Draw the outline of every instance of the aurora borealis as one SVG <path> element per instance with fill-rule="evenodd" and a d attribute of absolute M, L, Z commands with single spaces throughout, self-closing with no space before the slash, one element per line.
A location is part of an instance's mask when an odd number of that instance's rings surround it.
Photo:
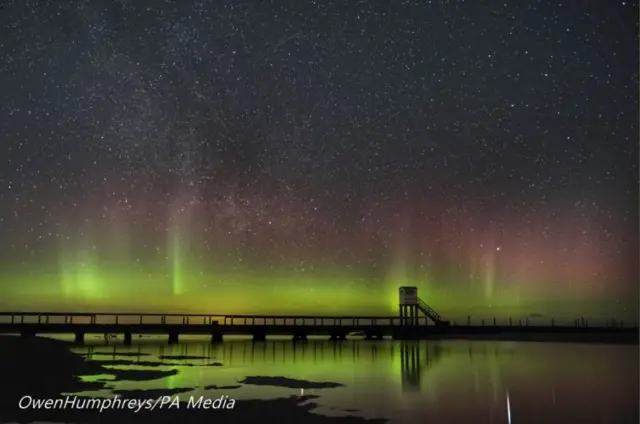
<path fill-rule="evenodd" d="M 173 2 L 127 1 L 74 3 L 5 1 L 0 18 L 0 133 L 4 154 L 0 156 L 0 309 L 257 313 L 396 314 L 397 286 L 417 285 L 421 298 L 446 317 L 530 315 L 638 319 L 638 3 L 561 5 L 537 3 L 485 5 L 459 1 L 427 2 L 223 2 L 206 0 Z"/>

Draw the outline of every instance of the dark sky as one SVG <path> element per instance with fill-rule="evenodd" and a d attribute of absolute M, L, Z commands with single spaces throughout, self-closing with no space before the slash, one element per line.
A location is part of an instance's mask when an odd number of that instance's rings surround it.
<path fill-rule="evenodd" d="M 309 298 L 296 307 L 320 307 L 334 295 L 379 311 L 400 284 L 418 285 L 436 308 L 458 314 L 468 309 L 557 310 L 567 307 L 578 313 L 638 314 L 638 3 L 630 2 L 348 1 L 249 1 L 147 1 L 4 1 L 0 6 L 0 134 L 5 152 L 0 159 L 0 268 L 7 277 L 0 284 L 7 303 L 21 300 L 34 307 L 47 302 L 118 308 L 137 295 L 154 291 L 165 304 L 197 308 L 199 299 L 218 296 L 237 310 L 255 308 L 268 295 L 279 309 L 293 309 L 288 292 Z M 238 300 L 241 290 L 254 290 L 252 299 Z"/>

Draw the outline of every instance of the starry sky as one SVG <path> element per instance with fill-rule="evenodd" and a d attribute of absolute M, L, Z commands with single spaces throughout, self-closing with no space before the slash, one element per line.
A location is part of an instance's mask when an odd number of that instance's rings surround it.
<path fill-rule="evenodd" d="M 638 318 L 638 2 L 349 1 L 87 1 L 5 0 L 0 7 L 0 135 L 4 153 L 0 158 L 0 307 L 4 309 L 151 310 L 220 313 L 396 313 L 398 286 L 417 285 L 420 297 L 446 317 L 536 315 Z"/>

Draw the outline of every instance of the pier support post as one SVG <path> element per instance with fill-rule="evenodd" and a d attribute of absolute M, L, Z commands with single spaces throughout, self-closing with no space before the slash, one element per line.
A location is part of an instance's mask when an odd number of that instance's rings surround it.
<path fill-rule="evenodd" d="M 415 287 L 404 286 L 406 287 L 400 287 L 399 292 L 399 309 L 400 327 L 411 327 L 418 326 L 419 324 L 418 304 L 419 300 L 416 286 Z"/>
<path fill-rule="evenodd" d="M 84 333 L 82 332 L 76 332 L 75 335 L 74 339 L 74 343 L 77 344 L 81 345 L 84 344 Z"/>
<path fill-rule="evenodd" d="M 179 334 L 174 332 L 173 332 L 169 334 L 168 343 L 171 344 L 175 344 L 179 342 Z"/>
<path fill-rule="evenodd" d="M 124 339 L 123 343 L 126 345 L 131 345 L 132 341 L 132 333 L 130 332 L 125 332 L 124 335 Z"/>
<path fill-rule="evenodd" d="M 400 325 L 403 326 L 405 325 L 405 308 L 403 304 L 400 304 L 399 307 L 399 313 L 400 321 Z"/>
<path fill-rule="evenodd" d="M 417 306 L 412 304 L 401 304 L 399 308 L 400 308 L 400 321 L 402 326 L 417 326 L 419 323 L 419 318 Z"/>
<path fill-rule="evenodd" d="M 254 332 L 253 335 L 253 341 L 256 342 L 261 342 L 266 341 L 266 334 L 263 332 Z"/>

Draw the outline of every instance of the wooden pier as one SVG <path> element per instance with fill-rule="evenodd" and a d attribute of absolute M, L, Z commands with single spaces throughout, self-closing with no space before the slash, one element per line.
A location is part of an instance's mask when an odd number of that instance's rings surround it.
<path fill-rule="evenodd" d="M 492 323 L 483 320 L 479 323 L 467 319 L 466 325 L 458 325 L 445 319 L 418 297 L 417 287 L 399 287 L 399 316 L 351 316 L 263 315 L 117 313 L 0 312 L 0 333 L 16 333 L 25 336 L 34 336 L 38 334 L 74 334 L 76 343 L 83 343 L 86 334 L 122 335 L 125 344 L 130 344 L 134 335 L 167 335 L 169 343 L 178 343 L 180 335 L 209 335 L 212 342 L 221 342 L 225 335 L 238 335 L 251 336 L 256 341 L 263 341 L 268 336 L 289 336 L 295 341 L 305 340 L 310 336 L 323 336 L 336 341 L 345 340 L 348 335 L 360 335 L 369 340 L 378 340 L 388 336 L 400 340 L 435 338 L 478 338 L 520 340 L 537 340 L 555 336 L 567 341 L 592 341 L 638 343 L 638 328 L 618 321 L 610 321 L 601 326 L 590 325 L 583 319 L 564 324 L 556 323 L 553 319 L 545 325 L 530 325 L 528 319 L 499 324 L 494 319 Z"/>
<path fill-rule="evenodd" d="M 225 336 L 234 335 L 252 336 L 255 341 L 265 340 L 267 336 L 289 336 L 295 341 L 305 340 L 311 336 L 322 336 L 336 341 L 345 339 L 350 335 L 358 335 L 370 340 L 375 340 L 389 337 L 400 340 L 467 337 L 492 339 L 513 338 L 535 339 L 542 334 L 554 334 L 562 338 L 568 337 L 579 340 L 586 337 L 611 337 L 615 339 L 638 340 L 638 327 L 612 321 L 607 325 L 589 326 L 579 320 L 571 324 L 557 325 L 552 321 L 547 325 L 532 325 L 521 320 L 502 325 L 492 322 L 473 324 L 469 322 L 464 325 L 435 323 L 426 317 L 412 317 L 410 321 L 401 316 L 331 316 L 279 315 L 223 315 L 177 314 L 112 313 L 0 312 L 0 332 L 34 336 L 38 334 L 74 334 L 76 343 L 82 343 L 88 334 L 110 335 L 115 334 L 122 336 L 125 344 L 131 344 L 134 335 L 166 335 L 170 343 L 178 343 L 180 335 L 201 335 L 210 337 L 212 342 L 221 342 Z"/>

